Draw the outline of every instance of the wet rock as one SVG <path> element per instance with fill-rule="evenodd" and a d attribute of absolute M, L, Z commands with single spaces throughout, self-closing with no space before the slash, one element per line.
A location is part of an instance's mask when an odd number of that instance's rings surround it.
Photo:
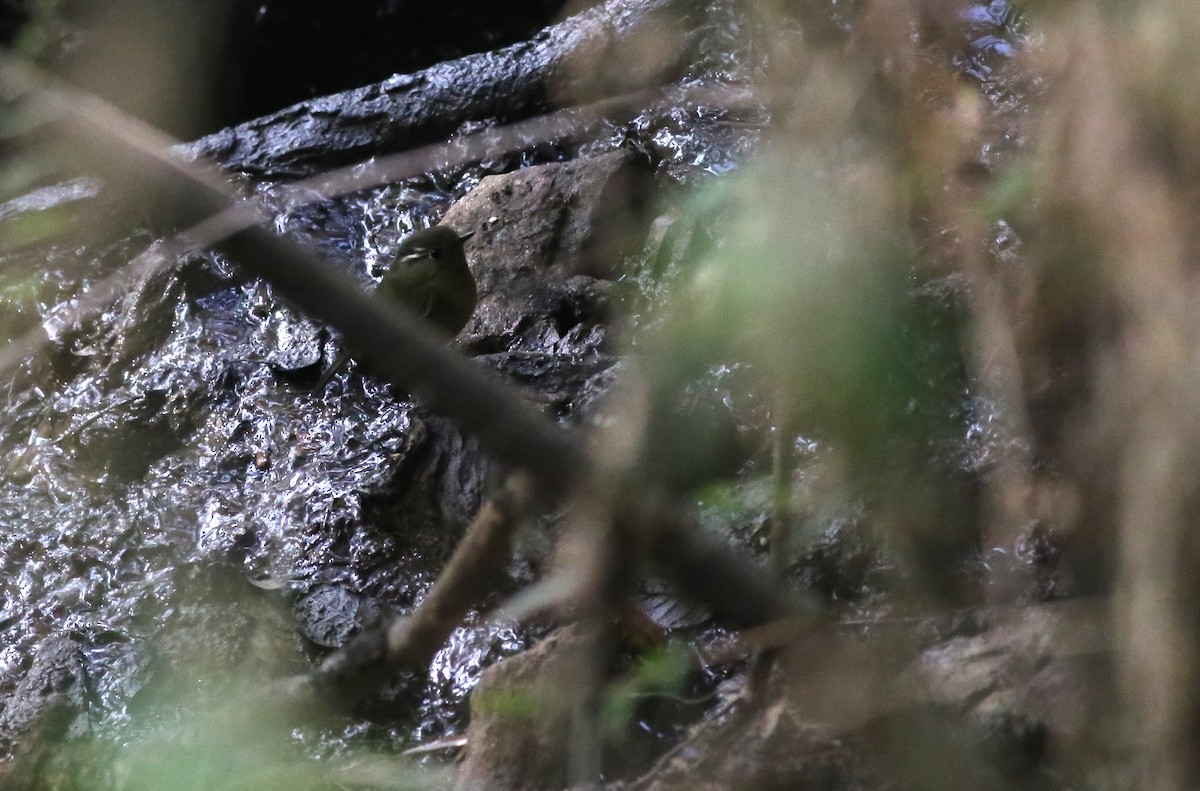
<path fill-rule="evenodd" d="M 1099 771 L 1105 756 L 1078 750 L 1114 710 L 1114 699 L 1096 692 L 1115 688 L 1105 636 L 1104 607 L 1078 601 L 1064 604 L 991 610 L 975 614 L 975 633 L 937 640 L 904 669 L 895 664 L 903 658 L 880 649 L 895 642 L 824 632 L 817 641 L 799 641 L 776 654 L 775 672 L 762 675 L 753 686 L 742 678 L 728 683 L 725 699 L 637 781 L 610 785 L 613 789 L 811 789 L 922 787 L 1005 788 L 1059 788 L 1067 780 Z M 926 628 L 898 623 L 893 626 L 908 634 L 900 642 L 915 641 Z"/>
<path fill-rule="evenodd" d="M 212 158 L 230 169 L 271 177 L 304 175 L 325 166 L 409 148 L 443 138 L 468 120 L 502 119 L 515 120 L 546 108 L 552 91 L 593 98 L 660 85 L 680 75 L 690 60 L 701 29 L 689 22 L 698 5 L 678 0 L 608 0 L 510 47 L 439 64 L 413 74 L 395 75 L 379 83 L 295 104 L 276 113 L 217 132 L 181 148 L 183 154 Z"/>
<path fill-rule="evenodd" d="M 798 717 L 787 701 L 762 708 L 747 706 L 736 708 L 717 719 L 698 727 L 676 748 L 668 753 L 652 771 L 636 782 L 609 786 L 614 789 L 645 791 L 682 791 L 699 788 L 711 791 L 746 789 L 865 789 L 882 787 L 866 783 L 854 765 L 847 747 L 829 730 Z"/>
<path fill-rule="evenodd" d="M 478 283 L 480 302 L 462 337 L 468 347 L 477 352 L 495 352 L 514 349 L 575 354 L 595 351 L 605 342 L 604 323 L 608 320 L 611 283 L 603 279 L 619 273 L 623 256 L 640 249 L 650 220 L 643 208 L 653 189 L 651 176 L 631 152 L 619 151 L 600 156 L 538 166 L 487 178 L 448 211 L 442 222 L 461 231 L 476 231 L 466 250 Z"/>
<path fill-rule="evenodd" d="M 471 724 L 466 755 L 459 772 L 457 788 L 461 791 L 480 789 L 540 789 L 561 788 L 567 784 L 567 756 L 572 717 L 571 698 L 563 690 L 576 688 L 573 680 L 580 666 L 579 650 L 587 644 L 577 629 L 567 628 L 556 632 L 529 650 L 500 662 L 486 670 L 471 696 Z"/>
<path fill-rule="evenodd" d="M 378 617 L 378 611 L 353 592 L 340 585 L 318 586 L 298 600 L 295 606 L 295 617 L 303 634 L 317 645 L 328 648 L 334 648 L 343 645 L 350 636 L 360 630 L 366 620 Z"/>
<path fill-rule="evenodd" d="M 53 222 L 46 222 L 55 218 L 67 227 L 73 221 L 80 225 L 78 216 L 72 216 L 72 212 L 77 209 L 80 202 L 86 203 L 100 192 L 100 184 L 93 179 L 79 178 L 44 187 L 0 203 L 0 228 L 4 228 L 4 241 L 0 242 L 0 248 L 6 253 L 30 245 L 42 245 L 52 239 L 51 227 L 58 233 L 59 227 Z"/>
<path fill-rule="evenodd" d="M 701 604 L 682 601 L 666 586 L 660 580 L 647 580 L 640 583 L 638 602 L 649 620 L 663 630 L 681 630 L 697 627 L 710 621 L 712 617 L 711 612 Z"/>
<path fill-rule="evenodd" d="M 152 249 L 140 257 L 145 261 L 137 279 L 118 303 L 115 318 L 107 333 L 106 343 L 112 346 L 112 373 L 122 372 L 136 365 L 140 358 L 160 350 L 167 343 L 183 318 L 177 312 L 176 306 L 201 300 L 229 284 L 208 257 L 189 256 L 167 265 L 156 265 L 152 262 L 159 256 Z"/>
<path fill-rule="evenodd" d="M 46 747 L 65 737 L 81 735 L 87 727 L 85 707 L 87 687 L 82 645 L 69 637 L 56 634 L 43 641 L 31 666 L 12 694 L 5 699 L 3 711 L 0 715 L 0 743 L 7 749 L 20 742 L 35 746 Z"/>
<path fill-rule="evenodd" d="M 411 446 L 412 452 L 393 465 L 380 470 L 380 480 L 369 489 L 359 489 L 363 517 L 370 523 L 399 538 L 416 557 L 409 558 L 433 573 L 449 552 L 464 527 L 479 507 L 494 468 L 481 452 L 477 443 L 449 421 L 430 415 L 414 418 L 414 427 L 419 433 Z"/>
<path fill-rule="evenodd" d="M 265 360 L 278 371 L 285 373 L 300 371 L 318 366 L 322 359 L 324 344 L 324 334 L 320 326 L 311 320 L 285 309 L 274 311 L 257 329 L 255 341 L 263 346 Z"/>
<path fill-rule="evenodd" d="M 230 563 L 188 567 L 180 572 L 170 621 L 143 646 L 139 660 L 127 668 L 133 675 L 128 691 L 130 714 L 152 720 L 151 712 L 159 715 L 192 701 L 215 700 L 243 685 L 265 684 L 282 675 L 301 672 L 307 667 L 293 615 L 278 597 L 246 580 L 239 568 Z"/>
<path fill-rule="evenodd" d="M 578 623 L 559 628 L 537 644 L 486 669 L 471 695 L 471 719 L 466 754 L 457 779 L 460 791 L 479 789 L 556 789 L 568 785 L 571 762 L 579 757 L 580 739 L 598 714 L 601 727 L 594 732 L 595 758 L 603 762 L 603 774 L 609 778 L 632 776 L 650 764 L 683 722 L 693 722 L 700 710 L 690 698 L 699 691 L 688 682 L 678 696 L 641 695 L 636 677 L 645 668 L 642 659 L 652 664 L 663 659 L 666 642 L 662 631 L 635 607 L 614 609 L 610 644 Z M 591 700 L 585 679 L 598 670 L 612 683 L 602 691 L 600 701 Z"/>
<path fill-rule="evenodd" d="M 811 543 L 807 543 L 797 561 L 789 567 L 789 573 L 807 589 L 818 591 L 831 600 L 850 601 L 863 599 L 879 584 L 888 560 L 877 538 L 873 536 L 858 514 L 825 517 L 823 528 Z"/>
<path fill-rule="evenodd" d="M 552 355 L 536 352 L 525 352 L 518 350 L 478 356 L 477 361 L 495 369 L 511 382 L 523 388 L 539 401 L 546 404 L 559 417 L 568 417 L 586 413 L 610 388 L 620 366 L 617 357 L 602 353 Z M 596 334 L 603 334 L 602 328 L 596 327 Z"/>
<path fill-rule="evenodd" d="M 917 685 L 917 698 L 968 712 L 980 726 L 990 728 L 1002 721 L 1031 724 L 1045 729 L 1050 740 L 1063 743 L 1080 741 L 1116 703 L 1096 691 L 1114 689 L 1105 610 L 1093 599 L 995 611 L 986 615 L 981 634 L 953 638 L 930 648 L 908 672 Z"/>

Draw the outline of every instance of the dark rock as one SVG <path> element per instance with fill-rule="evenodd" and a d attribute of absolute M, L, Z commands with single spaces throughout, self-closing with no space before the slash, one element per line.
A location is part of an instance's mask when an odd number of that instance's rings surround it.
<path fill-rule="evenodd" d="M 617 374 L 619 363 L 615 356 L 601 353 L 575 354 L 550 354 L 518 351 L 480 355 L 476 360 L 491 367 L 530 394 L 531 400 L 546 404 L 549 412 L 561 418 L 570 418 L 586 415 L 608 390 Z M 601 328 L 596 328 L 597 335 L 603 332 Z"/>
<path fill-rule="evenodd" d="M 281 310 L 275 312 L 256 328 L 256 342 L 262 344 L 265 360 L 279 372 L 297 372 L 317 366 L 322 360 L 324 333 L 319 325 L 306 317 L 287 311 Z"/>
<path fill-rule="evenodd" d="M 179 580 L 178 602 L 168 623 L 143 645 L 141 660 L 128 669 L 136 674 L 128 711 L 133 716 L 150 719 L 178 708 L 183 701 L 218 700 L 224 695 L 308 668 L 292 611 L 272 592 L 249 583 L 242 569 L 232 564 L 214 564 L 191 568 Z"/>
<path fill-rule="evenodd" d="M 30 214 L 47 211 L 81 201 L 96 197 L 101 186 L 94 180 L 82 177 L 33 190 L 24 195 L 0 203 L 0 221 L 5 221 L 24 214 Z"/>
<path fill-rule="evenodd" d="M 658 580 L 648 580 L 640 584 L 638 601 L 647 618 L 658 627 L 665 630 L 682 630 L 696 627 L 710 621 L 712 617 L 711 612 L 702 605 L 691 602 L 683 602 Z"/>
<path fill-rule="evenodd" d="M 650 176 L 631 153 L 619 151 L 597 157 L 538 166 L 486 179 L 448 211 L 442 222 L 461 231 L 476 231 L 466 248 L 482 296 L 475 315 L 463 334 L 466 344 L 475 351 L 490 352 L 518 349 L 574 354 L 594 352 L 604 339 L 603 325 L 608 318 L 608 283 L 598 278 L 612 276 L 621 269 L 622 256 L 640 248 L 650 221 L 644 208 L 652 189 Z"/>
<path fill-rule="evenodd" d="M 714 791 L 746 789 L 807 789 L 833 791 L 847 788 L 866 789 L 883 787 L 867 783 L 856 768 L 851 751 L 831 730 L 800 716 L 792 701 L 781 699 L 765 706 L 731 703 L 720 714 L 694 727 L 682 743 L 666 754 L 652 770 L 636 782 L 618 785 L 614 788 L 642 791 L 681 791 L 698 788 Z"/>
<path fill-rule="evenodd" d="M 556 632 L 527 651 L 507 659 L 486 670 L 471 696 L 471 725 L 466 755 L 459 771 L 458 788 L 462 791 L 477 789 L 540 789 L 561 788 L 567 784 L 567 760 L 572 718 L 571 697 L 563 691 L 575 688 L 581 661 L 588 661 L 578 654 L 588 643 L 577 629 L 567 628 Z"/>
<path fill-rule="evenodd" d="M 1085 748 L 1098 725 L 1115 715 L 1115 698 L 1096 691 L 1116 689 L 1103 606 L 1078 601 L 1037 607 L 1003 608 L 977 613 L 978 633 L 939 640 L 904 670 L 895 664 L 902 657 L 880 650 L 885 642 L 823 631 L 817 640 L 801 640 L 776 653 L 775 672 L 762 674 L 761 683 L 728 699 L 699 723 L 641 779 L 609 788 L 666 791 L 670 789 L 819 789 L 920 787 L 1009 788 L 1060 788 L 1092 773 L 1101 773 L 1106 757 Z M 893 690 L 890 698 L 876 694 L 884 687 Z"/>
<path fill-rule="evenodd" d="M 226 113 L 243 113 L 226 121 L 234 124 L 248 117 L 258 116 L 303 99 L 373 82 L 395 72 L 408 72 L 469 53 L 495 49 L 526 37 L 545 25 L 564 4 L 562 0 L 520 0 L 503 4 L 465 0 L 434 5 L 406 0 L 351 2 L 332 6 L 318 0 L 238 0 L 231 15 L 234 55 L 243 87 L 245 107 L 226 107 Z"/>
<path fill-rule="evenodd" d="M 1002 717 L 1011 722 L 1032 723 L 1047 730 L 1051 742 L 1080 742 L 1103 714 L 1112 710 L 1116 700 L 1097 694 L 1097 690 L 1114 690 L 1105 612 L 1095 601 L 1080 600 L 1039 606 L 997 610 L 986 615 L 982 633 L 950 639 L 928 649 L 910 670 L 919 698 L 967 712 L 980 724 L 990 727 Z"/>
<path fill-rule="evenodd" d="M 460 527 L 466 525 L 478 510 L 483 499 L 487 483 L 492 476 L 492 466 L 482 454 L 476 441 L 462 433 L 452 422 L 436 416 L 427 416 L 414 423 L 414 438 L 411 450 L 394 469 L 386 484 L 370 494 L 365 503 L 375 522 L 387 525 L 391 531 L 415 536 L 433 526 L 441 526 L 440 534 L 457 537 Z M 446 551 L 429 546 L 436 558 Z"/>
<path fill-rule="evenodd" d="M 396 75 L 379 83 L 296 104 L 273 114 L 212 134 L 180 149 L 189 156 L 206 156 L 231 169 L 269 177 L 306 175 L 322 167 L 409 148 L 443 138 L 468 120 L 515 120 L 547 108 L 550 93 L 592 98 L 656 86 L 682 74 L 699 30 L 687 21 L 698 4 L 679 0 L 610 0 L 537 33 L 532 39 L 500 50 L 468 56 L 407 75 Z M 651 52 L 653 57 L 635 57 L 636 52 Z"/>
<path fill-rule="evenodd" d="M 43 641 L 30 668 L 15 690 L 4 702 L 3 711 L 0 715 L 0 744 L 11 750 L 16 743 L 44 747 L 68 736 L 79 736 L 87 726 L 85 715 L 87 681 L 81 645 L 69 637 L 56 634 Z"/>
<path fill-rule="evenodd" d="M 303 596 L 295 605 L 295 617 L 303 634 L 319 646 L 331 648 L 343 645 L 350 636 L 362 628 L 365 620 L 376 617 L 379 613 L 360 597 L 339 584 L 320 586 Z"/>

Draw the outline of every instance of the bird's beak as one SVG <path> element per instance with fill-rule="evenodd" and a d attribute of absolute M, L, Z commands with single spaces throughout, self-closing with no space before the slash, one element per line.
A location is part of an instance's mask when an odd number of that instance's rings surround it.
<path fill-rule="evenodd" d="M 465 242 L 474 236 L 476 232 L 474 231 L 469 231 L 460 235 L 458 239 L 462 242 Z"/>

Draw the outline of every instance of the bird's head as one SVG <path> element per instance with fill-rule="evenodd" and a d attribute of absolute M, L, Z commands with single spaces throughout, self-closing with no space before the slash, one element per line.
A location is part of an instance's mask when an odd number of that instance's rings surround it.
<path fill-rule="evenodd" d="M 473 236 L 474 232 L 459 234 L 454 230 L 444 226 L 434 226 L 429 228 L 415 232 L 404 240 L 397 250 L 396 261 L 400 263 L 412 264 L 423 261 L 430 261 L 441 263 L 462 260 L 465 256 L 463 249 L 464 242 Z"/>

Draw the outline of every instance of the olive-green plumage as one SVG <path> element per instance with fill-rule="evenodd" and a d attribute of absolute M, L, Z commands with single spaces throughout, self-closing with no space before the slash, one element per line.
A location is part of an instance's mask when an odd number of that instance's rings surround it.
<path fill-rule="evenodd" d="M 377 292 L 387 300 L 405 306 L 450 340 L 466 325 L 476 307 L 477 295 L 475 282 L 467 264 L 463 244 L 473 233 L 460 235 L 445 226 L 436 226 L 414 233 L 405 239 L 398 248 L 393 263 L 380 282 Z M 319 392 L 351 356 L 351 350 L 344 350 L 320 379 L 314 388 Z"/>

